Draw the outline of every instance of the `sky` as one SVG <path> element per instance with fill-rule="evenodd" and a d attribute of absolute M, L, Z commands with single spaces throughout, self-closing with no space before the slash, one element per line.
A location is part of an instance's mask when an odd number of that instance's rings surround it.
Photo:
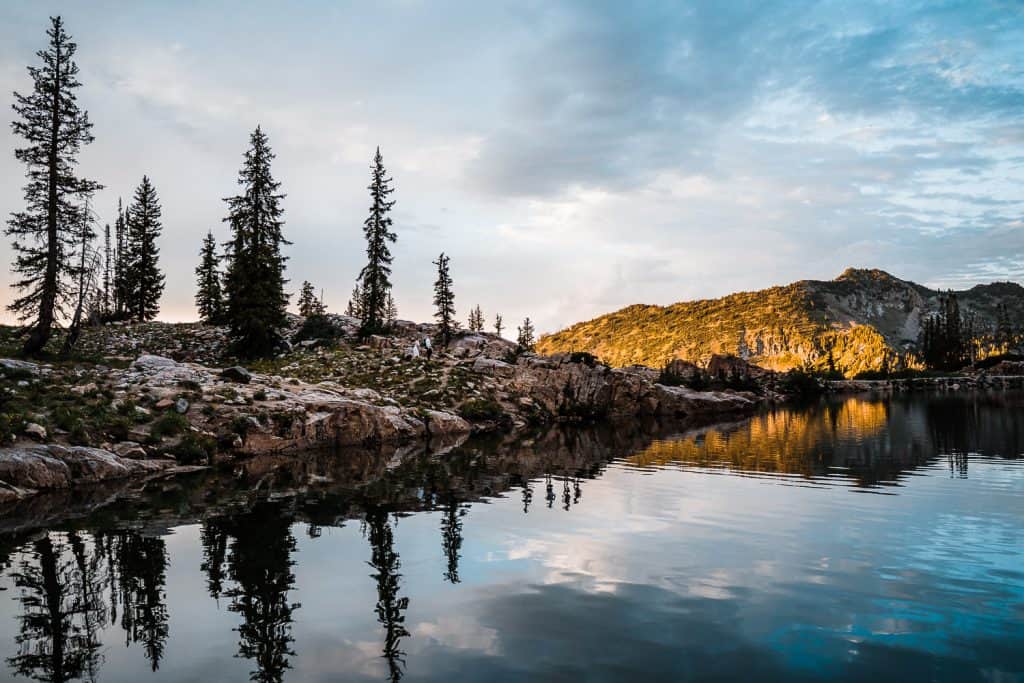
<path fill-rule="evenodd" d="M 395 184 L 394 289 L 401 319 L 430 319 L 434 261 L 442 250 L 450 256 L 458 315 L 479 304 L 490 322 L 500 312 L 511 329 L 528 315 L 543 333 L 635 303 L 665 304 L 806 279 L 831 279 L 848 267 L 877 267 L 931 286 L 957 287 L 1024 276 L 1024 4 L 1015 1 L 913 2 L 739 2 L 460 2 L 404 0 L 374 2 L 76 2 L 5 0 L 0 7 L 0 98 L 31 88 L 26 69 L 44 45 L 48 15 L 61 14 L 79 47 L 80 103 L 89 112 L 96 141 L 81 154 L 80 172 L 106 186 L 94 199 L 101 221 L 113 221 L 118 197 L 129 198 L 144 173 L 151 177 L 164 208 L 160 263 L 168 275 L 160 319 L 194 320 L 194 269 L 206 230 L 226 241 L 224 198 L 237 192 L 236 177 L 252 129 L 261 124 L 275 152 L 274 173 L 283 186 L 290 289 L 311 280 L 334 312 L 343 310 L 366 254 L 362 235 L 372 154 L 378 145 Z M 0 129 L 0 214 L 21 209 L 24 169 L 12 156 L 18 140 L 6 125 Z M 0 270 L 0 304 L 11 300 L 9 271 Z M 11 263 L 9 242 L 1 241 L 0 262 Z"/>

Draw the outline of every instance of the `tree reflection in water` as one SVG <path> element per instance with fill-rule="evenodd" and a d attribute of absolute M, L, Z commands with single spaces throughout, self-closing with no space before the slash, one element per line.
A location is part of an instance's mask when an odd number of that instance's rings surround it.
<path fill-rule="evenodd" d="M 405 654 L 401 649 L 401 640 L 411 635 L 405 626 L 405 613 L 409 604 L 409 598 L 399 596 L 401 563 L 399 555 L 395 550 L 393 532 L 387 512 L 379 508 L 370 508 L 366 514 L 366 535 L 371 546 L 371 559 L 369 564 L 375 570 L 371 577 L 376 581 L 378 598 L 375 608 L 378 620 L 386 633 L 382 655 L 387 661 L 389 677 L 392 682 L 401 680 L 404 674 Z"/>
<path fill-rule="evenodd" d="M 291 666 L 289 658 L 296 654 L 291 647 L 294 640 L 292 634 L 293 612 L 302 605 L 288 601 L 288 593 L 294 587 L 295 577 L 292 571 L 296 542 L 291 530 L 292 520 L 275 505 L 260 503 L 248 514 L 219 518 L 205 522 L 201 534 L 204 551 L 203 569 L 207 576 L 208 590 L 216 600 L 222 593 L 230 599 L 229 610 L 242 616 L 242 624 L 238 627 L 239 639 L 238 656 L 253 660 L 257 668 L 250 673 L 250 680 L 266 683 L 280 683 Z M 234 585 L 224 591 L 223 580 L 226 575 Z"/>

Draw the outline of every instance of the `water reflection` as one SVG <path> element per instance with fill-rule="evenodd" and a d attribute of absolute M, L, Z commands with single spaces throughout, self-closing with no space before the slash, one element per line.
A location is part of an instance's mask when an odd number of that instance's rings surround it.
<path fill-rule="evenodd" d="M 523 439 L 496 439 L 397 455 L 366 452 L 255 459 L 226 476 L 210 473 L 127 488 L 131 495 L 95 506 L 98 492 L 70 502 L 67 520 L 37 502 L 9 509 L 0 554 L 13 599 L 0 606 L 0 625 L 14 623 L 13 652 L 4 654 L 8 673 L 41 681 L 104 680 L 104 666 L 119 674 L 111 649 L 120 643 L 155 675 L 181 664 L 168 654 L 176 601 L 168 599 L 168 575 L 195 575 L 208 610 L 224 605 L 234 621 L 229 647 L 256 682 L 325 678 L 450 679 L 592 678 L 681 680 L 711 676 L 771 680 L 890 678 L 943 665 L 939 680 L 975 680 L 984 668 L 993 680 L 1011 680 L 1024 665 L 1011 643 L 1023 640 L 1024 575 L 1019 568 L 1024 532 L 1021 470 L 992 469 L 993 457 L 1010 464 L 1024 446 L 1024 405 L 1016 395 L 831 400 L 799 409 L 778 409 L 735 424 L 699 428 L 645 424 L 548 431 Z M 303 660 L 302 620 L 330 610 L 333 589 L 320 583 L 300 587 L 326 603 L 303 606 L 295 598 L 300 547 L 325 555 L 352 586 L 333 607 L 363 614 L 369 629 L 351 614 L 318 636 L 368 644 L 379 667 L 369 674 L 345 659 L 328 671 L 310 671 L 317 657 Z M 750 490 L 761 481 L 854 489 L 912 483 L 913 473 L 940 478 L 963 498 L 894 490 L 901 497 L 847 496 L 775 486 Z M 196 555 L 189 565 L 174 564 L 163 533 L 195 524 Z M 967 495 L 982 466 L 985 496 Z M 359 570 L 343 570 L 348 555 L 358 556 Z M 944 622 L 952 641 L 928 631 Z M 848 498 L 870 501 L 851 508 Z M 741 477 L 704 476 L 724 471 Z"/>
<path fill-rule="evenodd" d="M 979 395 L 969 396 L 898 397 L 888 400 L 861 398 L 816 403 L 801 410 L 780 407 L 745 422 L 699 430 L 657 440 L 626 459 L 637 467 L 689 466 L 726 469 L 742 473 L 800 475 L 811 479 L 837 475 L 848 476 L 854 485 L 870 487 L 897 482 L 902 474 L 940 458 L 949 460 L 951 474 L 967 477 L 970 454 L 992 454 L 1014 458 L 1020 453 L 1024 437 L 1021 431 L 1020 401 L 1013 395 Z"/>
<path fill-rule="evenodd" d="M 284 674 L 290 667 L 289 657 L 294 656 L 292 631 L 293 613 L 302 605 L 289 601 L 288 594 L 295 582 L 292 554 L 296 548 L 291 519 L 273 504 L 264 503 L 255 506 L 252 512 L 205 521 L 201 533 L 204 561 L 202 565 L 211 595 L 216 601 L 222 594 L 230 600 L 228 610 L 240 614 L 243 623 L 236 629 L 239 635 L 238 655 L 251 660 L 255 668 L 250 675 L 250 680 L 266 683 L 274 683 L 284 680 Z M 224 590 L 224 576 L 229 578 L 233 585 Z"/>

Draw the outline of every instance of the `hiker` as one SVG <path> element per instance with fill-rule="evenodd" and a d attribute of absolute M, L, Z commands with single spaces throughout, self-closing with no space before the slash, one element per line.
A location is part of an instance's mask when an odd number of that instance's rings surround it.
<path fill-rule="evenodd" d="M 416 359 L 420 357 L 420 351 L 419 342 L 416 340 L 410 350 L 410 358 Z"/>
<path fill-rule="evenodd" d="M 430 360 L 432 357 L 432 343 L 428 335 L 427 337 L 424 338 L 424 346 L 427 360 Z"/>

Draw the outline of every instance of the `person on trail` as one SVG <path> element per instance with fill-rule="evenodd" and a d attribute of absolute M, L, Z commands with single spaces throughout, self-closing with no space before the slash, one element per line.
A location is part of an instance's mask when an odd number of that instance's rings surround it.
<path fill-rule="evenodd" d="M 429 361 L 432 357 L 432 343 L 428 335 L 427 337 L 424 338 L 424 346 L 427 359 Z"/>
<path fill-rule="evenodd" d="M 410 350 L 410 358 L 416 359 L 420 357 L 420 351 L 419 342 L 416 340 Z"/>

